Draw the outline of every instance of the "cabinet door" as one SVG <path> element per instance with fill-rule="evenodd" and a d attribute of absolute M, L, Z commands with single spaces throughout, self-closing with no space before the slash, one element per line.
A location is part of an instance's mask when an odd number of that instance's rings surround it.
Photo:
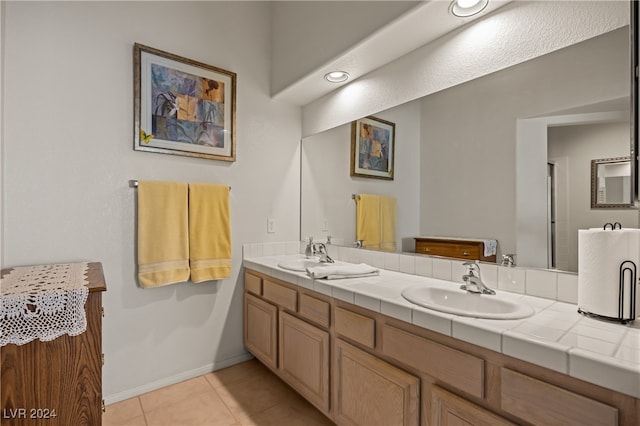
<path fill-rule="evenodd" d="M 407 426 L 419 424 L 419 379 L 404 371 L 337 338 L 336 341 L 334 376 L 334 410 L 336 422 L 341 425 L 364 425 L 369 426 L 382 425 L 386 426 L 399 425 Z"/>
<path fill-rule="evenodd" d="M 277 307 L 249 294 L 245 293 L 244 322 L 244 342 L 246 347 L 254 356 L 273 369 L 277 369 Z"/>
<path fill-rule="evenodd" d="M 279 362 L 281 375 L 288 383 L 320 409 L 328 413 L 329 407 L 329 333 L 301 320 L 285 312 L 281 312 L 279 322 L 280 331 L 279 338 Z"/>
<path fill-rule="evenodd" d="M 434 385 L 431 390 L 431 425 L 446 426 L 508 426 L 514 424 L 503 418 L 494 414 L 487 410 L 471 402 Z"/>

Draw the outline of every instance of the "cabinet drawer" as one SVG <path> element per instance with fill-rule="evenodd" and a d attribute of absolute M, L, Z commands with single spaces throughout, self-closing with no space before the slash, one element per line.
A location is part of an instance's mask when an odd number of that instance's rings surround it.
<path fill-rule="evenodd" d="M 327 302 L 310 296 L 306 294 L 300 294 L 299 305 L 299 315 L 324 327 L 329 327 L 330 321 L 330 304 Z"/>
<path fill-rule="evenodd" d="M 385 324 L 382 329 L 382 353 L 429 375 L 462 391 L 479 398 L 484 398 L 484 360 L 457 350 L 428 340 L 405 331 Z"/>
<path fill-rule="evenodd" d="M 262 292 L 262 279 L 256 276 L 249 273 L 245 273 L 244 278 L 245 276 L 245 290 L 260 296 Z"/>
<path fill-rule="evenodd" d="M 516 372 L 502 367 L 501 372 L 501 409 L 533 424 L 558 425 L 576 424 L 583 425 L 618 425 L 618 409 Z"/>
<path fill-rule="evenodd" d="M 481 258 L 480 245 L 476 244 L 458 244 L 435 242 L 416 242 L 416 251 L 417 253 L 456 258 L 475 260 Z"/>
<path fill-rule="evenodd" d="M 475 426 L 516 426 L 515 424 L 459 396 L 449 392 L 437 386 L 431 387 L 431 425 L 467 425 L 472 424 Z"/>
<path fill-rule="evenodd" d="M 295 312 L 297 307 L 297 292 L 294 290 L 284 286 L 265 279 L 263 283 L 263 297 L 268 300 L 284 308 Z"/>
<path fill-rule="evenodd" d="M 353 312 L 339 307 L 337 307 L 335 311 L 335 331 L 342 336 L 352 340 L 373 349 L 375 345 L 375 323 L 374 319 Z"/>

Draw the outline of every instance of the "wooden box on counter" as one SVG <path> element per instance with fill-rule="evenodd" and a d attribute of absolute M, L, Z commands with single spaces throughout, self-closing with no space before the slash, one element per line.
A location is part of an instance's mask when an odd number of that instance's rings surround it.
<path fill-rule="evenodd" d="M 415 237 L 415 253 L 469 260 L 478 260 L 488 262 L 496 262 L 496 255 L 489 256 L 485 256 L 484 240 L 476 239 L 450 238 L 442 237 Z"/>
<path fill-rule="evenodd" d="M 106 287 L 101 263 L 89 263 L 87 275 L 88 279 L 89 294 L 85 307 L 87 323 L 87 331 L 77 336 L 64 335 L 48 342 L 35 340 L 23 345 L 8 344 L 0 349 L 0 397 L 1 401 L 0 414 L 0 423 L 4 425 L 25 425 L 44 424 L 52 426 L 94 426 L 102 424 L 102 366 L 103 362 L 102 347 L 102 294 Z M 8 270 L 2 270 L 2 275 L 8 274 Z"/>

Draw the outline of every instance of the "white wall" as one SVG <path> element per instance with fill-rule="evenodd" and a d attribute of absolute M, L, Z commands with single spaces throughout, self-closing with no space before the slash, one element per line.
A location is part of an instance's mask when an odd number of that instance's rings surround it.
<path fill-rule="evenodd" d="M 300 108 L 270 101 L 270 49 L 269 4 L 265 2 L 7 2 L 4 18 L 4 152 L 2 157 L 4 201 L 3 266 L 90 260 L 103 262 L 108 289 L 105 294 L 103 391 L 108 403 L 244 359 L 247 355 L 242 342 L 242 309 L 241 244 L 247 242 L 298 240 L 299 223 L 299 172 Z M 237 161 L 233 163 L 133 151 L 132 48 L 134 41 L 238 73 L 237 110 Z M 135 261 L 135 190 L 128 186 L 129 179 L 217 182 L 231 185 L 233 267 L 231 279 L 194 285 L 189 283 L 144 290 L 137 287 Z M 276 234 L 266 234 L 267 216 L 276 219 Z"/>
<path fill-rule="evenodd" d="M 634 228 L 638 226 L 638 210 L 600 209 L 591 209 L 591 160 L 616 157 L 629 156 L 629 123 L 614 123 L 553 127 L 548 129 L 548 152 L 549 158 L 567 158 L 568 178 L 568 186 L 572 189 L 564 201 L 571 213 L 568 217 L 567 230 L 573 237 L 568 240 L 568 251 L 569 263 L 567 269 L 573 271 L 578 271 L 578 246 L 576 237 L 579 229 L 585 229 L 602 226 L 606 223 L 620 222 L 625 228 Z"/>
<path fill-rule="evenodd" d="M 325 241 L 330 234 L 336 243 L 350 245 L 356 240 L 356 206 L 351 194 L 366 193 L 395 196 L 399 207 L 397 212 L 396 231 L 398 249 L 403 247 L 403 238 L 411 240 L 419 234 L 420 142 L 420 102 L 413 102 L 376 114 L 376 117 L 395 123 L 395 141 L 394 180 L 391 181 L 350 176 L 351 125 L 347 124 L 304 139 L 302 145 L 302 201 L 301 205 L 302 237 L 313 236 L 316 241 Z M 323 219 L 328 219 L 329 226 L 327 232 L 322 230 Z"/>

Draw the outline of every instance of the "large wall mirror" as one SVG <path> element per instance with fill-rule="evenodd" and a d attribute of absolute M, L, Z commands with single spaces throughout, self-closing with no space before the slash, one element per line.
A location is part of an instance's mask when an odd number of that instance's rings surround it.
<path fill-rule="evenodd" d="M 394 196 L 397 200 L 397 248 L 407 252 L 413 251 L 415 236 L 434 236 L 498 240 L 498 254 L 515 253 L 518 266 L 577 271 L 577 230 L 619 222 L 625 227 L 639 227 L 638 211 L 631 202 L 627 209 L 591 209 L 591 159 L 634 156 L 633 90 L 630 26 L 625 26 L 573 45 L 373 115 L 395 124 L 396 134 L 394 181 L 385 181 L 349 176 L 350 123 L 302 139 L 302 173 L 301 238 L 312 236 L 319 241 L 331 236 L 334 244 L 351 245 L 355 240 L 355 194 L 368 193 Z M 631 184 L 628 195 L 635 201 Z"/>

